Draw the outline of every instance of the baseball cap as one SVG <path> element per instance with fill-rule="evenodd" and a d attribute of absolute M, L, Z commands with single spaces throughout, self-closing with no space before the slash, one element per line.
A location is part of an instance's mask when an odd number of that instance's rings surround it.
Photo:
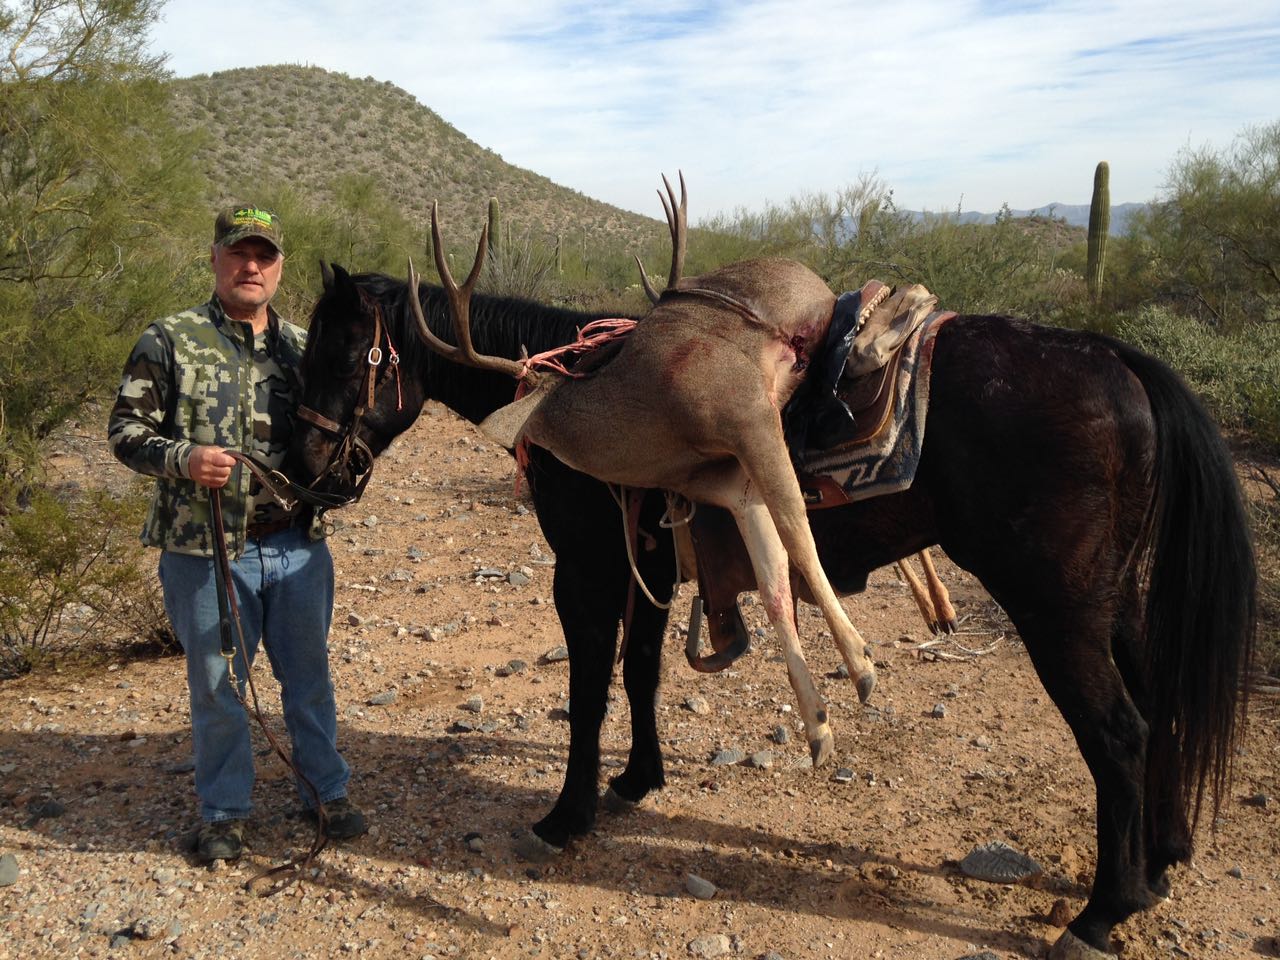
<path fill-rule="evenodd" d="M 215 219 L 214 245 L 228 247 L 248 237 L 259 237 L 267 241 L 283 254 L 283 233 L 280 219 L 270 211 L 258 207 L 246 205 L 236 205 L 222 210 Z"/>

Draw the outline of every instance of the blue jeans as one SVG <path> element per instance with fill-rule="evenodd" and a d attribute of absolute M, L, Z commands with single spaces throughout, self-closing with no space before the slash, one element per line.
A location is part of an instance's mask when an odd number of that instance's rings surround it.
<path fill-rule="evenodd" d="M 327 637 L 331 621 L 334 592 L 333 562 L 326 543 L 309 541 L 304 528 L 294 527 L 249 542 L 243 555 L 230 564 L 244 638 L 244 650 L 233 627 L 235 671 L 243 694 L 248 673 L 244 655 L 252 663 L 261 640 L 280 686 L 284 719 L 292 742 L 292 763 L 315 788 L 322 804 L 344 796 L 351 771 L 336 748 L 336 708 L 328 661 Z M 166 610 L 186 657 L 194 753 L 195 784 L 204 821 L 243 819 L 250 814 L 254 772 L 248 713 L 233 693 L 222 654 L 213 559 L 165 551 L 158 566 Z M 298 780 L 298 792 L 307 807 L 315 805 L 310 791 Z"/>

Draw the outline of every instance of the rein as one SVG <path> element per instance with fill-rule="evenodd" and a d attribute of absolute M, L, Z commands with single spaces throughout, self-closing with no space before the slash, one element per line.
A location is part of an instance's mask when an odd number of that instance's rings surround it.
<path fill-rule="evenodd" d="M 222 510 L 222 490 L 216 488 L 211 495 L 213 537 L 215 549 L 215 584 L 220 616 L 221 655 L 227 662 L 228 678 L 233 693 L 246 712 L 255 718 L 275 752 L 311 795 L 317 815 L 316 831 L 310 848 L 301 859 L 291 858 L 285 863 L 270 870 L 250 882 L 256 887 L 260 881 L 287 872 L 292 875 L 274 884 L 271 889 L 259 892 L 264 896 L 274 894 L 300 875 L 313 858 L 321 852 L 327 843 L 326 827 L 327 819 L 316 788 L 292 761 L 272 732 L 261 711 L 244 640 L 243 629 L 233 587 Z M 245 668 L 245 681 L 250 693 L 250 702 L 242 695 L 234 663 L 238 640 Z M 251 462 L 242 455 L 231 454 L 243 462 Z"/>
<path fill-rule="evenodd" d="M 249 455 L 237 451 L 225 450 L 223 452 L 245 466 L 284 510 L 291 512 L 300 502 L 324 510 L 346 506 L 354 502 L 356 498 L 324 493 L 295 483 L 279 470 L 267 467 Z"/>

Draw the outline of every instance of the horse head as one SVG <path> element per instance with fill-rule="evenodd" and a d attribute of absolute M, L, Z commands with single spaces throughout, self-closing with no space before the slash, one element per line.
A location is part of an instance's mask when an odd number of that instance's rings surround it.
<path fill-rule="evenodd" d="M 413 295 L 394 281 L 374 275 L 351 275 L 339 265 L 321 263 L 324 291 L 313 309 L 301 371 L 303 389 L 286 468 L 294 482 L 324 492 L 358 498 L 371 474 L 374 460 L 417 417 L 423 402 L 421 387 L 411 378 L 401 377 L 399 352 L 391 336 L 390 314 L 404 309 L 403 301 Z"/>

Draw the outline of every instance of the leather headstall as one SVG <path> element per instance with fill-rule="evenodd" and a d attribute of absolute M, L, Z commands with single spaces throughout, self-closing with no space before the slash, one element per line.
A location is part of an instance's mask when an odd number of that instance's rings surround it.
<path fill-rule="evenodd" d="M 362 380 L 357 392 L 357 401 L 349 423 L 343 425 L 304 405 L 298 405 L 297 417 L 339 441 L 333 454 L 325 467 L 307 489 L 312 490 L 324 480 L 332 477 L 341 488 L 344 474 L 351 476 L 352 482 L 342 505 L 348 505 L 359 500 L 372 474 L 375 457 L 370 447 L 359 435 L 359 428 L 366 413 L 375 406 L 378 390 L 391 376 L 378 379 L 378 372 L 385 358 L 389 372 L 397 382 L 397 410 L 401 408 L 399 369 L 400 358 L 383 321 L 380 305 L 360 290 L 362 303 L 373 310 L 374 330 L 371 345 L 366 355 Z M 385 353 L 382 346 L 384 339 L 386 344 Z"/>

